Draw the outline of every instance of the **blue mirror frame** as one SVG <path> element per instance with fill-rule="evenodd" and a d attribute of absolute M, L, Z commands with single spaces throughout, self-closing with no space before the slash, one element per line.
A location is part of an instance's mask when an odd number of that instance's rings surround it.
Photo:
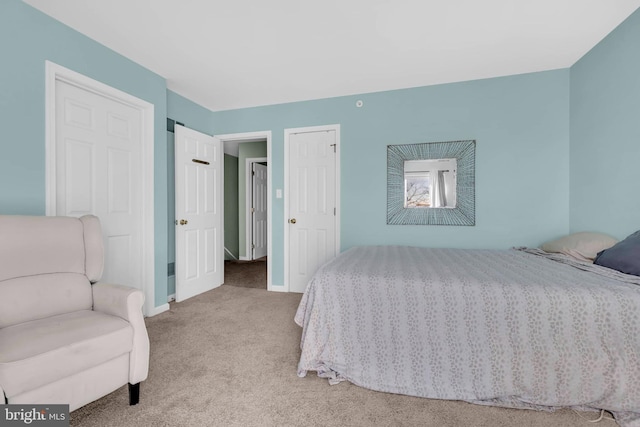
<path fill-rule="evenodd" d="M 394 225 L 434 225 L 475 226 L 475 140 L 464 140 L 461 141 L 436 142 L 387 146 L 387 224 Z M 455 208 L 437 208 L 415 209 L 404 207 L 404 162 L 408 160 L 439 159 L 450 159 L 454 157 L 457 161 L 457 170 L 456 193 L 457 202 Z"/>

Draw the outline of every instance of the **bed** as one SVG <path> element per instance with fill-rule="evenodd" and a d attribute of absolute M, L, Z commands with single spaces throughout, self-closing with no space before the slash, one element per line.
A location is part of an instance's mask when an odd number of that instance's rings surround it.
<path fill-rule="evenodd" d="M 640 426 L 640 277 L 536 249 L 486 250 L 436 249 L 398 246 L 353 247 L 319 269 L 303 295 L 295 317 L 295 322 L 303 328 L 298 376 L 314 371 L 334 384 L 345 380 L 369 389 L 429 398 L 467 401 L 478 404 L 545 410 L 566 407 L 583 410 L 600 409 L 610 411 L 620 426 Z"/>

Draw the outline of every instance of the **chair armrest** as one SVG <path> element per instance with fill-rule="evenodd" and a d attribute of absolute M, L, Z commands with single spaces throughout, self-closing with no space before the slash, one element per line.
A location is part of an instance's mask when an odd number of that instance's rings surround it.
<path fill-rule="evenodd" d="M 119 285 L 100 283 L 92 285 L 93 299 L 93 310 L 119 317 L 129 322 L 133 319 L 143 316 L 141 309 L 144 302 L 144 295 L 141 291 L 134 288 Z"/>
<path fill-rule="evenodd" d="M 92 285 L 93 299 L 93 310 L 122 318 L 131 324 L 134 333 L 133 340 L 133 346 L 130 358 L 130 362 L 129 383 L 135 384 L 146 379 L 148 374 L 149 362 L 149 340 L 142 312 L 142 306 L 144 302 L 144 294 L 139 290 L 125 286 L 101 283 Z"/>

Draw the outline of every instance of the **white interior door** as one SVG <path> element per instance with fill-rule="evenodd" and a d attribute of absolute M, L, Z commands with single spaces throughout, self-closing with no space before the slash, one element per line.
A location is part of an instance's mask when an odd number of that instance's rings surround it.
<path fill-rule="evenodd" d="M 175 180 L 176 204 L 176 302 L 181 301 L 221 285 L 224 279 L 223 192 L 223 167 L 222 144 L 219 139 L 181 126 L 175 125 Z"/>
<path fill-rule="evenodd" d="M 252 167 L 252 259 L 258 259 L 267 255 L 267 166 L 259 163 L 253 162 Z"/>
<path fill-rule="evenodd" d="M 336 130 L 320 130 L 305 132 L 289 133 L 287 140 L 288 160 L 288 191 L 286 195 L 288 199 L 288 276 L 289 290 L 293 292 L 303 292 L 317 268 L 337 254 L 337 156 L 336 152 L 338 140 Z"/>
<path fill-rule="evenodd" d="M 141 111 L 128 105 L 60 80 L 55 81 L 55 215 L 79 217 L 88 213 L 100 217 L 105 245 L 105 266 L 102 281 L 120 284 L 144 290 L 143 279 L 142 231 L 143 227 L 142 128 Z"/>

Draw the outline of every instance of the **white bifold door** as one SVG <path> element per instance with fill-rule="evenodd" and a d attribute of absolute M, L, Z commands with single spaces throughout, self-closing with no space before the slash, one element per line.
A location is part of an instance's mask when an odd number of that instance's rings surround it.
<path fill-rule="evenodd" d="M 105 264 L 102 281 L 121 284 L 143 290 L 143 240 L 142 235 L 144 216 L 143 212 L 142 141 L 142 119 L 140 110 L 111 98 L 57 79 L 55 85 L 55 172 L 55 215 L 77 217 L 88 214 L 97 215 L 101 220 L 105 249 Z"/>
<path fill-rule="evenodd" d="M 223 193 L 223 163 L 222 144 L 219 139 L 181 126 L 175 125 L 175 151 L 176 233 L 176 301 L 181 301 L 221 285 L 224 279 Z"/>

